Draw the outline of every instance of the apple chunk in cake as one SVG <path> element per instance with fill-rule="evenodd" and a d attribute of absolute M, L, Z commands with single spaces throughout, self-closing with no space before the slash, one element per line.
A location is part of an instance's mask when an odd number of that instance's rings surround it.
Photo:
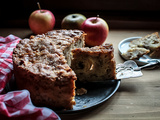
<path fill-rule="evenodd" d="M 115 79 L 116 77 L 116 70 L 115 72 L 116 66 L 114 58 L 114 50 L 112 44 L 104 44 L 106 45 L 91 47 L 93 48 L 84 47 L 86 48 L 77 48 L 73 50 L 72 51 L 74 60 L 73 58 L 72 62 L 71 67 L 74 71 L 76 73 L 77 77 L 80 81 L 102 81 L 110 79 Z"/>

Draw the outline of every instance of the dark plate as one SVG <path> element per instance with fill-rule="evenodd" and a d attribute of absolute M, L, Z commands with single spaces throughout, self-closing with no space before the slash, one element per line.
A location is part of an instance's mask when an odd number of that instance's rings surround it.
<path fill-rule="evenodd" d="M 83 87 L 83 88 L 87 89 L 87 94 L 78 96 L 75 96 L 76 105 L 74 105 L 72 110 L 60 110 L 58 111 L 54 110 L 55 112 L 60 114 L 73 113 L 79 112 L 83 110 L 87 110 L 88 109 L 96 106 L 101 104 L 102 103 L 106 101 L 116 92 L 120 85 L 120 80 L 109 80 L 106 82 L 97 82 L 83 83 L 76 81 L 76 87 L 79 88 Z M 12 78 L 9 83 L 9 84 L 6 85 L 5 90 L 8 91 L 16 90 L 16 86 L 15 81 L 13 76 Z"/>
<path fill-rule="evenodd" d="M 106 101 L 116 92 L 120 85 L 120 80 L 109 80 L 108 82 L 86 83 L 87 84 L 81 83 L 76 84 L 77 88 L 81 88 L 82 87 L 86 89 L 87 89 L 87 94 L 79 96 L 77 96 L 75 97 L 76 105 L 74 106 L 72 110 L 66 110 L 54 111 L 57 113 L 63 113 L 61 114 L 68 113 L 74 113 L 94 107 L 101 104 L 102 103 Z"/>

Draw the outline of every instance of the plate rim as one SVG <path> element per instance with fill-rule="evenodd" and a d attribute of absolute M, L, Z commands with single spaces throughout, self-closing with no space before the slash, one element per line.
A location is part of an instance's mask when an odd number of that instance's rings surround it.
<path fill-rule="evenodd" d="M 74 109 L 70 110 L 64 110 L 60 111 L 62 110 L 56 111 L 54 111 L 58 114 L 71 114 L 79 112 L 82 112 L 83 110 L 87 110 L 97 106 L 103 103 L 113 96 L 115 94 L 119 87 L 121 82 L 121 79 L 117 80 L 113 80 L 116 81 L 115 86 L 113 87 L 115 87 L 113 91 L 108 95 L 104 98 L 98 101 L 96 102 L 98 103 L 88 106 L 90 107 L 85 107 L 81 109 L 77 110 L 72 110 Z"/>

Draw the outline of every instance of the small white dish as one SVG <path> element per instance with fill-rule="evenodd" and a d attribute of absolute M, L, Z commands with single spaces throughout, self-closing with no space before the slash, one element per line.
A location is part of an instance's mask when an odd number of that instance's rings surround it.
<path fill-rule="evenodd" d="M 119 54 L 122 56 L 122 58 L 126 59 L 125 60 L 129 60 L 126 58 L 124 57 L 126 56 L 123 56 L 123 53 L 127 52 L 127 51 L 130 47 L 129 48 L 129 43 L 133 40 L 141 38 L 142 37 L 131 37 L 127 38 L 121 41 L 118 45 Z M 139 65 L 144 65 L 148 63 L 148 60 L 152 59 L 147 55 L 144 55 L 138 59 L 133 60 Z"/>

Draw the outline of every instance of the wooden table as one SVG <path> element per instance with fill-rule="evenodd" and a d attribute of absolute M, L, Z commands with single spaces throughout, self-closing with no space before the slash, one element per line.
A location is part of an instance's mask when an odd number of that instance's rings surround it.
<path fill-rule="evenodd" d="M 136 119 L 136 120 L 140 119 L 155 120 L 159 120 L 160 118 L 160 69 L 154 69 L 152 70 L 142 70 L 143 74 L 143 76 L 138 78 L 135 78 L 125 79 L 121 81 L 121 84 L 118 90 L 111 98 L 101 105 L 96 107 L 96 108 L 86 111 L 74 114 L 59 114 L 62 119 L 63 120 L 120 120 L 129 119 L 133 120 Z M 118 43 L 125 38 L 129 37 L 140 36 L 144 36 L 151 33 L 156 32 L 156 31 L 160 33 L 160 31 L 154 30 L 123 30 L 119 29 L 121 30 L 110 30 L 110 32 L 106 42 L 110 42 L 114 45 L 115 53 L 115 57 L 117 64 L 120 63 L 124 62 L 124 61 L 120 56 L 118 52 Z M 33 33 L 28 29 L 17 29 L 13 28 L 15 29 L 0 29 L 0 36 L 4 36 L 4 37 L 10 34 L 13 34 L 17 36 L 23 38 L 28 37 Z"/>

